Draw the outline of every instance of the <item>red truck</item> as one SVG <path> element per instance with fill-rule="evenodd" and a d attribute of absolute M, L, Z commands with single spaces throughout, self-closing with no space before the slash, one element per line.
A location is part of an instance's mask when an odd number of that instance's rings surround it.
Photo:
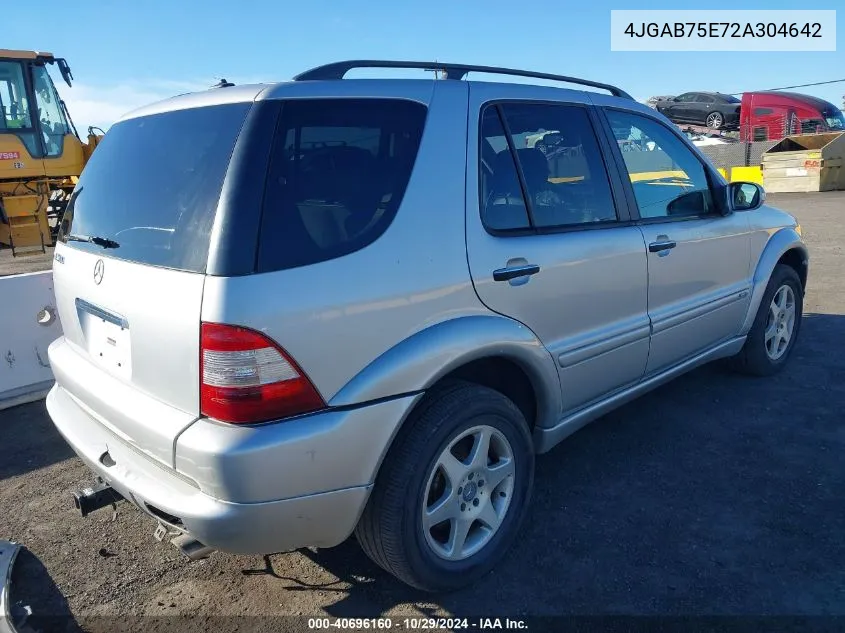
<path fill-rule="evenodd" d="M 841 110 L 831 103 L 819 98 L 790 92 L 769 91 L 743 93 L 741 101 L 740 112 L 740 140 L 744 142 L 778 140 L 793 134 L 808 134 L 833 131 L 845 131 L 845 116 Z"/>

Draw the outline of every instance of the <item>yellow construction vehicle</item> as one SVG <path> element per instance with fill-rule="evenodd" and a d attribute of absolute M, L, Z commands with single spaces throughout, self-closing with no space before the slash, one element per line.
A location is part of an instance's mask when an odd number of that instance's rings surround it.
<path fill-rule="evenodd" d="M 103 134 L 95 134 L 96 128 L 89 128 L 87 143 L 81 140 L 65 106 L 56 89 L 47 70 L 48 65 L 55 65 L 66 83 L 71 87 L 73 76 L 66 60 L 44 52 L 9 50 L 0 49 L 0 245 L 10 246 L 15 256 L 33 252 L 42 253 L 54 242 L 55 231 L 68 199 L 83 168 Z"/>

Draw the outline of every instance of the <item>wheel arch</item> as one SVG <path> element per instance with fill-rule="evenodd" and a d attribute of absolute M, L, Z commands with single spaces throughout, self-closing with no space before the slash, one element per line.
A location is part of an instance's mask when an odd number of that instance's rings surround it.
<path fill-rule="evenodd" d="M 422 394 L 452 380 L 463 380 L 484 385 L 501 392 L 513 400 L 526 417 L 531 428 L 551 426 L 558 420 L 561 404 L 559 379 L 553 358 L 531 330 L 515 320 L 497 315 L 475 315 L 456 318 L 427 327 L 385 352 L 366 367 L 331 399 L 329 406 L 349 406 L 404 394 Z M 400 423 L 390 442 L 392 444 L 401 427 L 422 399 L 417 398 Z"/>
<path fill-rule="evenodd" d="M 795 269 L 801 281 L 802 289 L 802 295 L 805 291 L 808 275 L 809 258 L 808 249 L 793 226 L 781 229 L 772 235 L 765 247 L 755 269 L 753 279 L 752 296 L 746 318 L 741 331 L 741 335 L 747 334 L 753 323 L 771 276 L 776 266 L 780 264 L 785 264 Z"/>

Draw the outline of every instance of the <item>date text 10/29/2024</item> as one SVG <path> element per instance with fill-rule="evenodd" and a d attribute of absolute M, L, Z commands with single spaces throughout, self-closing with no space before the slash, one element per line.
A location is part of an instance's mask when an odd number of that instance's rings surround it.
<path fill-rule="evenodd" d="M 342 629 L 355 631 L 368 630 L 417 630 L 442 631 L 475 630 L 481 631 L 490 630 L 517 630 L 528 631 L 528 625 L 526 620 L 507 618 L 402 618 L 379 617 L 375 618 L 308 618 L 308 628 L 312 630 L 325 630 Z"/>

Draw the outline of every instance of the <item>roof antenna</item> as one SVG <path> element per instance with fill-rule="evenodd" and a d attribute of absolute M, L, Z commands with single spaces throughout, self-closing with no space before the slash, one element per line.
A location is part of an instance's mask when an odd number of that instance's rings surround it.
<path fill-rule="evenodd" d="M 213 88 L 220 88 L 233 87 L 235 84 L 228 82 L 225 78 L 221 78 L 218 83 L 210 87 Z"/>

